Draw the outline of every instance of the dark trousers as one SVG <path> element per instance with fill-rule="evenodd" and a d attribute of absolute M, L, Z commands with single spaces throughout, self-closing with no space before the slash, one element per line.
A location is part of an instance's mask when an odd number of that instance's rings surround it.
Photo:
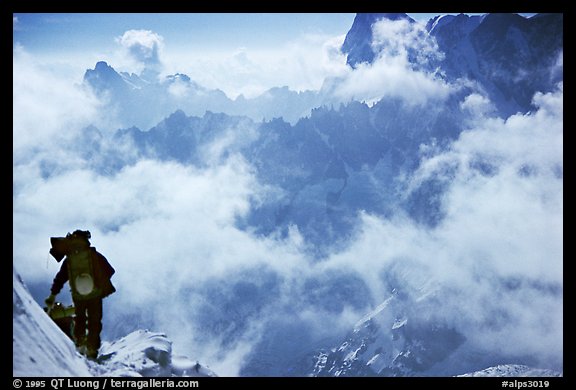
<path fill-rule="evenodd" d="M 102 298 L 95 298 L 88 300 L 78 300 L 74 301 L 75 309 L 74 334 L 77 345 L 85 340 L 88 348 L 98 351 L 101 342 L 100 335 L 102 328 Z"/>

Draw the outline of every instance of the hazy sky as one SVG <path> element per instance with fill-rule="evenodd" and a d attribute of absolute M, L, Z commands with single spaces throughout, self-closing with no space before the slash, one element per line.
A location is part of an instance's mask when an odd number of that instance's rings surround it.
<path fill-rule="evenodd" d="M 14 45 L 29 53 L 53 71 L 80 81 L 86 69 L 93 68 L 96 62 L 102 60 L 106 61 L 118 71 L 139 73 L 141 62 L 134 60 L 134 53 L 129 47 L 136 39 L 141 46 L 153 47 L 163 74 L 184 73 L 200 84 L 211 89 L 219 88 L 233 98 L 242 92 L 245 96 L 254 96 L 273 86 L 287 85 L 296 90 L 318 89 L 326 75 L 322 65 L 322 47 L 335 38 L 340 44 L 354 20 L 354 14 L 194 14 L 14 14 Z M 305 63 L 307 70 L 299 69 Z"/>

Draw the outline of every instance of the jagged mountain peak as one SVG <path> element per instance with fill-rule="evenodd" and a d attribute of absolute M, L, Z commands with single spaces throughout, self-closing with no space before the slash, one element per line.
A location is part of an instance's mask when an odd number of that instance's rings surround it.
<path fill-rule="evenodd" d="M 461 13 L 457 15 L 452 15 L 446 14 L 438 15 L 427 22 L 426 29 L 430 34 L 436 36 L 440 30 L 447 29 L 453 30 L 455 33 L 464 35 L 469 33 L 480 24 L 486 15 L 469 15 Z"/>
<path fill-rule="evenodd" d="M 433 62 L 433 67 L 440 70 L 443 78 L 450 82 L 466 79 L 477 82 L 494 103 L 500 115 L 507 117 L 518 112 L 527 112 L 533 109 L 532 98 L 537 91 L 549 93 L 562 78 L 562 70 L 550 69 L 558 64 L 558 56 L 563 52 L 563 14 L 538 14 L 528 19 L 516 13 L 491 13 L 472 16 L 466 14 L 450 15 L 439 15 L 429 20 L 426 26 L 430 36 L 436 41 L 439 61 Z M 361 63 L 373 64 L 380 53 L 374 51 L 379 49 L 373 45 L 372 26 L 376 20 L 384 18 L 395 20 L 406 18 L 401 14 L 358 14 L 340 50 L 347 55 L 347 63 L 354 68 Z M 407 59 L 418 69 L 417 56 L 412 56 Z"/>
<path fill-rule="evenodd" d="M 189 76 L 185 74 L 181 73 L 177 73 L 175 74 L 166 76 L 166 80 L 170 82 L 175 82 L 179 81 L 186 82 L 186 83 L 191 82 L 191 80 Z"/>
<path fill-rule="evenodd" d="M 119 91 L 127 87 L 123 77 L 111 66 L 105 61 L 98 61 L 93 69 L 87 69 L 84 75 L 84 82 L 92 87 L 94 91 L 98 93 L 108 89 L 114 89 Z"/>
<path fill-rule="evenodd" d="M 347 54 L 347 64 L 354 67 L 363 62 L 372 62 L 375 56 L 375 54 L 371 46 L 373 36 L 372 27 L 374 23 L 382 19 L 386 19 L 394 21 L 399 20 L 406 20 L 411 23 L 416 22 L 405 13 L 358 13 L 355 18 L 351 27 L 345 38 L 344 42 L 341 48 L 342 52 Z"/>
<path fill-rule="evenodd" d="M 94 69 L 87 69 L 85 73 L 84 79 L 89 81 L 91 80 L 86 78 L 91 76 L 89 75 L 97 75 L 101 77 L 117 77 L 122 78 L 118 72 L 110 65 L 105 61 L 99 61 L 95 64 Z"/>
<path fill-rule="evenodd" d="M 490 29 L 497 33 L 499 28 L 509 28 L 509 26 L 520 26 L 526 23 L 528 19 L 518 14 L 514 13 L 488 13 L 485 17 L 482 22 L 483 28 Z"/>
<path fill-rule="evenodd" d="M 168 123 L 177 123 L 181 121 L 186 120 L 188 119 L 185 112 L 183 111 L 184 110 L 178 109 L 168 116 L 165 121 Z"/>
<path fill-rule="evenodd" d="M 95 66 L 94 70 L 98 72 L 109 71 L 114 71 L 114 69 L 105 61 L 98 61 Z"/>

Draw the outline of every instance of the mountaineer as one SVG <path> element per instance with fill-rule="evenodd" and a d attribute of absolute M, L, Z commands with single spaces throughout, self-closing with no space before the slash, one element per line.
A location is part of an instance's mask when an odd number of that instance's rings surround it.
<path fill-rule="evenodd" d="M 90 245 L 91 235 L 89 231 L 76 230 L 72 233 L 68 233 L 65 237 L 51 237 L 51 245 L 50 254 L 59 262 L 66 257 L 54 279 L 51 288 L 51 295 L 44 301 L 49 309 L 54 306 L 56 296 L 61 290 L 64 284 L 68 281 L 70 286 L 75 310 L 73 333 L 73 339 L 79 352 L 94 360 L 97 358 L 101 342 L 100 335 L 102 328 L 102 300 L 116 291 L 110 280 L 115 271 L 106 258 Z"/>

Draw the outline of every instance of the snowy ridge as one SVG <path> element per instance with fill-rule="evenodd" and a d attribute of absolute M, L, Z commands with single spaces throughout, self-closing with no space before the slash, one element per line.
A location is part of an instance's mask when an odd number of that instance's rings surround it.
<path fill-rule="evenodd" d="M 441 26 L 448 23 L 452 20 L 453 16 L 451 15 L 441 14 L 443 15 L 438 15 L 433 21 L 431 26 L 429 29 L 429 34 L 433 34 L 434 30 L 439 26 Z"/>
<path fill-rule="evenodd" d="M 184 356 L 176 356 L 172 354 L 172 343 L 164 334 L 142 330 L 137 330 L 113 342 L 103 342 L 100 351 L 101 364 L 87 360 L 77 352 L 73 343 L 44 312 L 34 300 L 20 277 L 14 269 L 13 274 L 13 376 L 18 377 L 36 376 L 41 377 L 51 376 L 55 377 L 88 376 L 141 377 L 175 376 L 198 377 L 213 377 L 218 376 L 208 368 Z"/>
<path fill-rule="evenodd" d="M 364 325 L 367 321 L 371 320 L 372 318 L 376 316 L 386 308 L 390 302 L 394 297 L 394 295 L 392 295 L 380 304 L 372 311 L 366 315 L 357 322 L 354 327 L 354 331 L 356 332 L 360 330 Z"/>
<path fill-rule="evenodd" d="M 197 377 L 218 376 L 208 368 L 195 361 L 183 356 L 173 356 L 172 351 L 172 343 L 165 334 L 146 330 L 137 330 L 124 337 L 112 342 L 104 342 L 99 352 L 104 358 L 102 364 L 92 366 L 98 375 L 125 377 L 161 377 L 176 376 Z"/>
<path fill-rule="evenodd" d="M 506 364 L 508 365 L 500 365 L 488 368 L 478 371 L 461 375 L 457 377 L 560 377 L 564 374 L 553 370 L 532 368 L 524 365 Z"/>

